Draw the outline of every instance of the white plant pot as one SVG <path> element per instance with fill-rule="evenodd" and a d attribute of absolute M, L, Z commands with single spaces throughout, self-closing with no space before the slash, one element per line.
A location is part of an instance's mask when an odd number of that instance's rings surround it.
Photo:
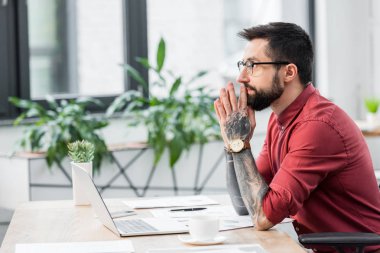
<path fill-rule="evenodd" d="M 372 125 L 376 125 L 378 118 L 377 120 L 377 115 L 378 114 L 374 113 L 367 112 L 366 117 L 367 123 L 372 126 Z"/>
<path fill-rule="evenodd" d="M 82 185 L 78 179 L 77 173 L 76 172 L 74 168 L 78 167 L 84 170 L 92 177 L 92 170 L 93 172 L 92 166 L 92 162 L 84 163 L 79 163 L 71 162 L 72 172 L 73 197 L 74 203 L 76 205 L 89 205 L 90 203 L 89 201 L 86 193 L 87 189 L 85 189 L 84 185 Z"/>

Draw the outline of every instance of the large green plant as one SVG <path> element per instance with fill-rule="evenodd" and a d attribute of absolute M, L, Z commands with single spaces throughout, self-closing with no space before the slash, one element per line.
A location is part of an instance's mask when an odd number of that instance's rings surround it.
<path fill-rule="evenodd" d="M 86 140 L 94 144 L 95 148 L 93 164 L 94 171 L 99 171 L 103 157 L 110 157 L 107 147 L 104 140 L 98 131 L 108 125 L 108 120 L 103 116 L 96 116 L 89 113 L 86 109 L 88 105 L 93 104 L 97 106 L 103 106 L 99 100 L 92 98 L 78 98 L 74 100 L 61 100 L 59 103 L 50 96 L 47 97 L 48 107 L 46 109 L 36 102 L 20 99 L 16 97 L 10 97 L 9 100 L 12 104 L 24 110 L 14 122 L 14 125 L 18 125 L 23 121 L 26 127 L 22 136 L 18 143 L 23 149 L 34 152 L 41 151 L 46 151 L 46 160 L 49 168 L 55 163 L 61 166 L 61 162 L 68 155 L 68 143 L 78 140 Z M 26 118 L 34 118 L 31 120 L 25 121 Z"/>
<path fill-rule="evenodd" d="M 218 123 L 213 112 L 213 99 L 205 87 L 190 88 L 187 86 L 206 74 L 205 70 L 186 80 L 182 76 L 176 75 L 172 72 L 163 68 L 165 60 L 166 50 L 165 41 L 161 38 L 158 46 L 155 67 L 150 63 L 147 58 L 135 58 L 139 63 L 157 76 L 156 81 L 148 83 L 137 70 L 128 64 L 124 65 L 125 69 L 130 76 L 140 84 L 142 91 L 129 91 L 116 98 L 107 111 L 107 115 L 110 116 L 115 112 L 124 110 L 124 115 L 128 117 L 130 127 L 142 124 L 146 126 L 148 133 L 148 143 L 154 150 L 154 164 L 158 164 L 165 149 L 168 148 L 170 160 L 169 163 L 172 169 L 184 150 L 188 150 L 192 144 L 198 143 L 203 144 L 212 139 L 219 139 Z M 159 96 L 152 94 L 151 90 L 156 88 L 160 89 L 166 96 Z M 149 96 L 143 96 L 144 93 Z"/>

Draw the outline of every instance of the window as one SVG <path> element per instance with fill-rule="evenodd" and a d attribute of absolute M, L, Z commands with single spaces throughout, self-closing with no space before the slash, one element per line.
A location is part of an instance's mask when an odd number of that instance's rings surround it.
<path fill-rule="evenodd" d="M 137 85 L 125 73 L 121 64 L 127 62 L 132 65 L 136 64 L 133 59 L 137 56 L 147 56 L 146 31 L 146 2 L 139 0 L 9 0 L 0 2 L 0 40 L 0 53 L 4 52 L 5 57 L 0 59 L 0 87 L 2 92 L 0 117 L 7 118 L 17 114 L 16 110 L 6 101 L 10 95 L 43 102 L 46 95 L 52 95 L 57 98 L 70 98 L 80 96 L 91 96 L 101 98 L 106 104 L 119 94 L 128 89 L 135 89 Z"/>
<path fill-rule="evenodd" d="M 235 34 L 243 28 L 272 21 L 289 21 L 299 24 L 313 36 L 313 0 L 192 0 L 12 0 L 0 1 L 0 55 L 7 55 L 0 58 L 0 85 L 1 91 L 0 118 L 7 118 L 16 116 L 18 111 L 6 102 L 10 95 L 42 102 L 46 94 L 52 94 L 58 98 L 85 96 L 100 97 L 107 105 L 117 94 L 129 89 L 136 89 L 138 85 L 126 75 L 119 63 L 127 62 L 148 76 L 148 72 L 134 60 L 136 56 L 147 56 L 149 50 L 149 58 L 155 59 L 156 47 L 161 35 L 166 39 L 167 53 L 165 67 L 188 78 L 200 70 L 206 70 L 210 73 L 195 84 L 206 84 L 216 91 L 229 80 L 235 80 L 237 73 L 236 63 L 241 57 L 245 42 Z"/>
<path fill-rule="evenodd" d="M 48 94 L 66 94 L 95 96 L 100 94 L 113 95 L 122 93 L 124 89 L 123 70 L 120 64 L 124 62 L 123 49 L 123 21 L 122 0 L 79 0 L 75 1 L 65 0 L 28 0 L 28 18 L 30 65 L 30 77 L 31 99 L 42 99 Z"/>
<path fill-rule="evenodd" d="M 167 43 L 167 58 L 166 67 L 174 72 L 190 77 L 198 71 L 207 69 L 209 73 L 197 84 L 207 84 L 217 92 L 219 88 L 225 85 L 228 80 L 234 81 L 238 73 L 236 63 L 241 57 L 246 42 L 235 35 L 244 28 L 274 21 L 294 22 L 300 25 L 307 31 L 311 32 L 309 24 L 309 6 L 308 1 L 300 0 L 295 1 L 281 0 L 207 0 L 185 0 L 181 1 L 173 0 L 147 0 L 148 40 L 149 56 L 154 60 L 156 47 L 160 36 L 164 37 Z M 150 78 L 154 78 L 153 74 Z"/>

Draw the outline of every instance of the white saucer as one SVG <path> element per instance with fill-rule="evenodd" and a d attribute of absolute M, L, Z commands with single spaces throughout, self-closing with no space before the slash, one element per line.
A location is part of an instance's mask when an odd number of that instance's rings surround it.
<path fill-rule="evenodd" d="M 214 238 L 210 240 L 204 241 L 198 241 L 194 239 L 189 235 L 178 235 L 178 239 L 183 242 L 188 244 L 197 245 L 211 245 L 220 244 L 224 242 L 227 238 L 224 236 L 217 236 Z"/>

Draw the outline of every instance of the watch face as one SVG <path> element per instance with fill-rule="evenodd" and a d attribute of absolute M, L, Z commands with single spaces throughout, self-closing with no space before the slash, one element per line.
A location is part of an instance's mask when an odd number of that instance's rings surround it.
<path fill-rule="evenodd" d="M 234 152 L 240 152 L 244 147 L 244 142 L 241 140 L 239 139 L 235 139 L 237 140 L 232 140 L 230 143 L 230 149 Z"/>

